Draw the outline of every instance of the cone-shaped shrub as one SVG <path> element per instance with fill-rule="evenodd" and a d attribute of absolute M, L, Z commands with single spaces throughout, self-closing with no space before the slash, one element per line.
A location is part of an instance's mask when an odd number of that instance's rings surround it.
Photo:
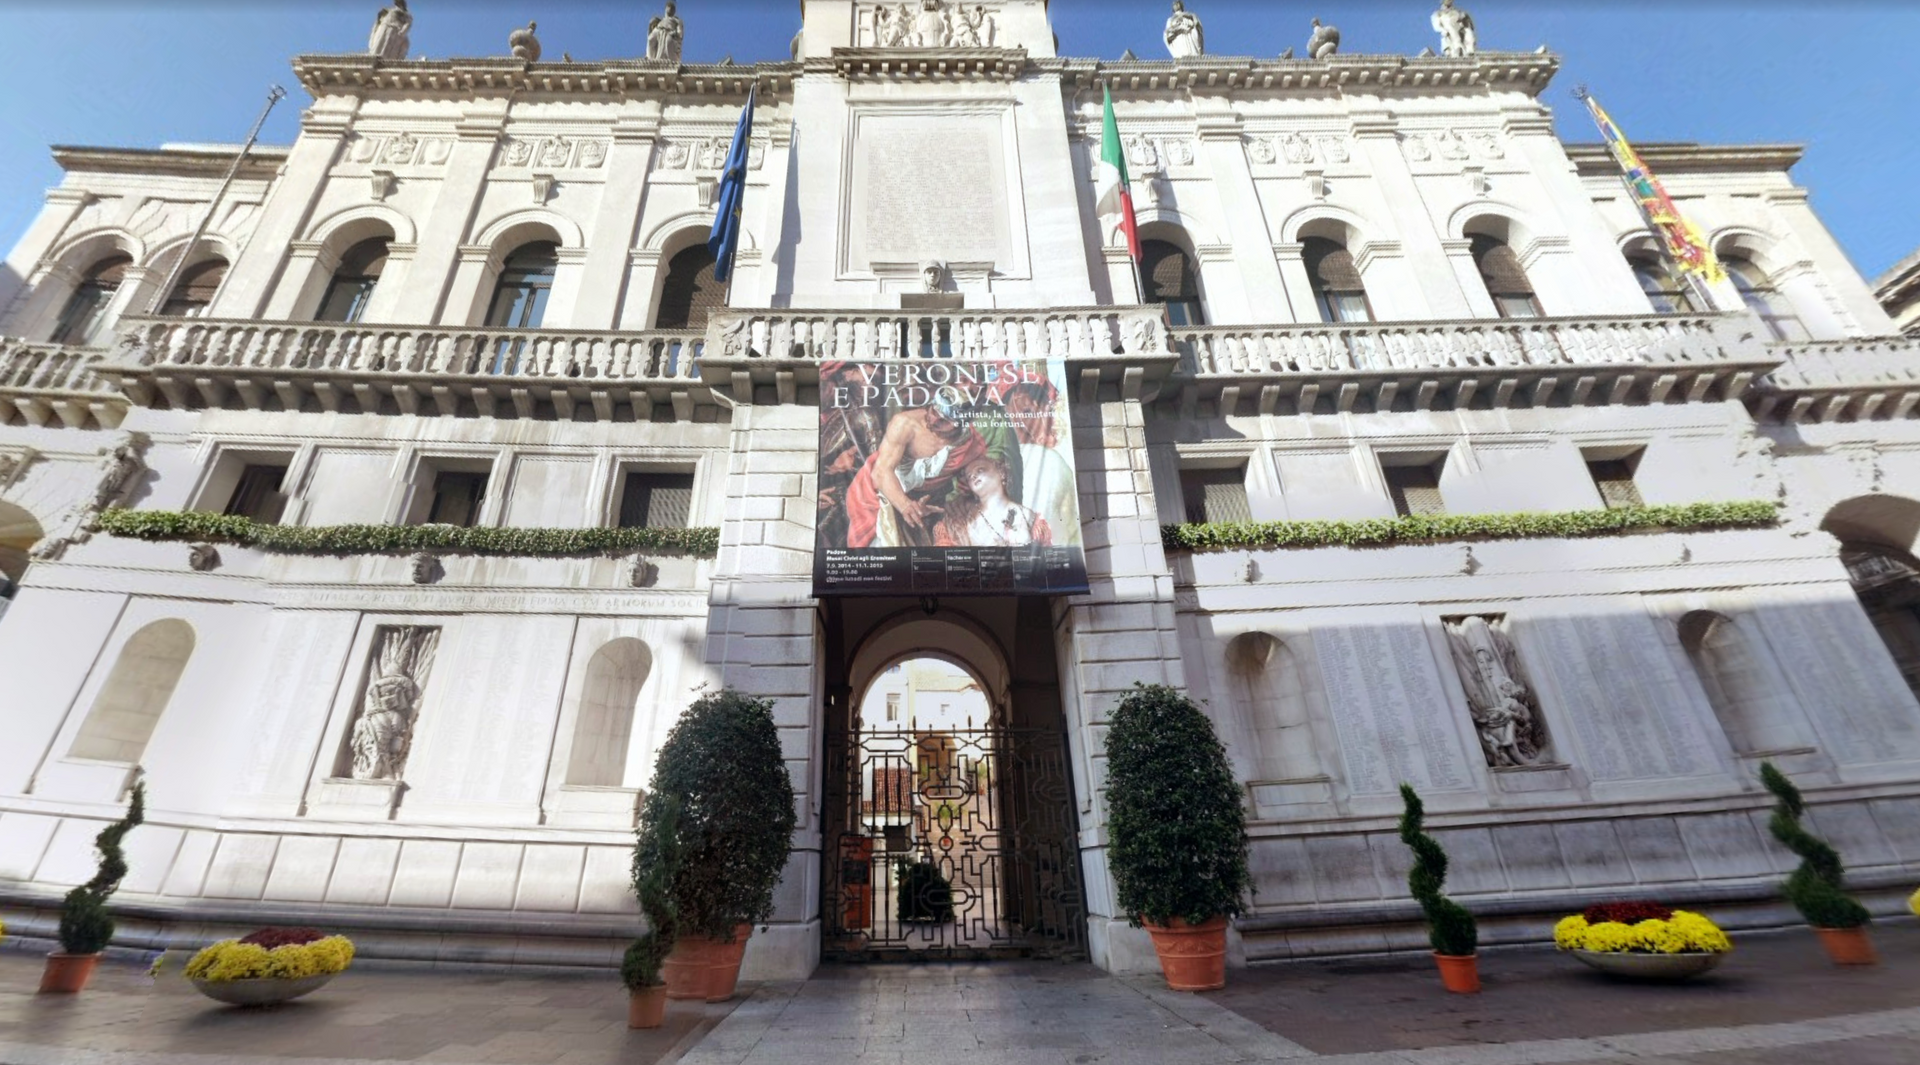
<path fill-rule="evenodd" d="M 1474 955 L 1477 947 L 1477 923 L 1470 912 L 1442 894 L 1448 867 L 1448 857 L 1438 842 L 1424 832 L 1424 806 L 1414 789 L 1403 782 L 1400 788 L 1405 807 L 1400 825 L 1400 838 L 1413 852 L 1415 863 L 1408 876 L 1410 892 L 1422 908 L 1429 926 L 1430 943 L 1435 953 L 1450 956 Z"/>
<path fill-rule="evenodd" d="M 66 894 L 61 906 L 58 935 L 63 951 L 70 954 L 92 954 L 102 952 L 111 941 L 116 926 L 105 907 L 107 899 L 114 894 L 129 869 L 121 845 L 124 836 L 144 821 L 144 782 L 135 782 L 127 811 L 121 819 L 109 825 L 97 835 L 95 845 L 101 857 L 95 877 Z"/>
<path fill-rule="evenodd" d="M 1800 822 L 1805 806 L 1799 790 L 1768 761 L 1759 767 L 1762 783 L 1778 800 L 1769 823 L 1770 834 L 1800 857 L 1801 865 L 1785 880 L 1782 890 L 1792 905 L 1816 928 L 1843 929 L 1858 928 L 1872 919 L 1866 908 L 1843 891 L 1844 867 L 1838 851 L 1803 828 Z"/>
<path fill-rule="evenodd" d="M 1194 924 L 1238 913 L 1251 883 L 1241 797 L 1223 749 L 1207 716 L 1186 695 L 1163 685 L 1134 685 L 1114 711 L 1107 736 L 1107 816 L 1110 866 L 1117 886 L 1119 907 L 1136 926 L 1143 920 L 1163 925 L 1178 917 Z"/>
<path fill-rule="evenodd" d="M 640 816 L 633 883 L 652 930 L 677 936 L 700 935 L 730 941 L 735 925 L 760 923 L 772 915 L 772 896 L 786 863 L 796 822 L 794 795 L 771 714 L 772 702 L 726 689 L 704 694 L 690 705 L 663 744 Z"/>

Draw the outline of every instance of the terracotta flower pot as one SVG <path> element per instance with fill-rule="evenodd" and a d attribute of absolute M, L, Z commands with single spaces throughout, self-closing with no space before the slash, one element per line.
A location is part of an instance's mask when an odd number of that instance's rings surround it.
<path fill-rule="evenodd" d="M 663 985 L 630 990 L 628 1024 L 630 1029 L 658 1028 L 663 1024 L 667 999 L 667 990 Z"/>
<path fill-rule="evenodd" d="M 1448 992 L 1468 994 L 1480 992 L 1481 986 L 1477 970 L 1477 955 L 1453 956 L 1434 952 L 1434 957 L 1440 972 L 1443 985 Z"/>
<path fill-rule="evenodd" d="M 681 935 L 661 967 L 668 999 L 678 1000 L 725 1001 L 733 996 L 751 925 L 736 925 L 733 943 L 728 943 L 697 935 Z"/>
<path fill-rule="evenodd" d="M 1815 930 L 1834 964 L 1841 965 L 1871 965 L 1877 963 L 1877 957 L 1864 927 L 1840 929 L 1815 927 Z"/>
<path fill-rule="evenodd" d="M 47 955 L 43 976 L 39 989 L 39 993 L 76 993 L 82 991 L 87 985 L 96 968 L 101 955 L 97 953 L 87 954 L 71 954 L 53 951 Z"/>
<path fill-rule="evenodd" d="M 1166 925 L 1143 921 L 1151 937 L 1169 988 L 1178 991 L 1202 991 L 1223 988 L 1226 981 L 1226 917 L 1217 916 L 1196 926 L 1176 917 Z"/>

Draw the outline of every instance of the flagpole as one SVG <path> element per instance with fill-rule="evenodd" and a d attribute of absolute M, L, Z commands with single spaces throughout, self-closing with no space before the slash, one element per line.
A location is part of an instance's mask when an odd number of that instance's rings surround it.
<path fill-rule="evenodd" d="M 157 314 L 171 297 L 174 287 L 187 266 L 194 250 L 204 237 L 220 204 L 257 140 L 266 120 L 276 104 L 287 94 L 279 85 L 271 85 L 264 107 L 214 195 L 198 226 L 171 267 L 165 282 L 155 294 L 148 310 L 148 314 Z"/>

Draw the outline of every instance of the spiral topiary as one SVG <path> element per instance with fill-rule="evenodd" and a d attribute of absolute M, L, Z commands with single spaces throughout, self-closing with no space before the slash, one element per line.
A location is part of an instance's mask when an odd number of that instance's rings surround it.
<path fill-rule="evenodd" d="M 624 954 L 621 969 L 623 983 L 630 992 L 664 985 L 661 974 L 662 964 L 673 948 L 674 940 L 671 931 L 662 929 L 648 932 L 631 944 Z"/>
<path fill-rule="evenodd" d="M 121 819 L 109 825 L 96 836 L 95 846 L 101 856 L 96 873 L 87 883 L 70 890 L 62 902 L 57 936 L 64 952 L 70 954 L 96 954 L 104 950 L 112 938 L 116 926 L 104 906 L 107 900 L 116 890 L 129 869 L 121 845 L 124 836 L 144 821 L 144 782 L 136 782 L 131 791 L 129 807 Z"/>
<path fill-rule="evenodd" d="M 1467 957 L 1477 950 L 1477 924 L 1471 913 L 1442 894 L 1449 860 L 1439 843 L 1423 831 L 1424 805 L 1411 785 L 1403 783 L 1400 788 L 1405 806 L 1399 829 L 1401 840 L 1413 851 L 1415 863 L 1407 878 L 1411 894 L 1420 905 L 1428 922 L 1430 943 L 1435 954 Z"/>
<path fill-rule="evenodd" d="M 1844 867 L 1838 851 L 1803 828 L 1800 822 L 1805 806 L 1799 790 L 1768 761 L 1760 766 L 1761 782 L 1778 800 L 1768 826 L 1772 835 L 1801 858 L 1801 863 L 1783 884 L 1783 893 L 1804 918 L 1815 928 L 1844 929 L 1858 928 L 1870 922 L 1871 916 L 1866 908 L 1843 891 Z"/>
<path fill-rule="evenodd" d="M 1118 905 L 1136 927 L 1144 921 L 1165 926 L 1178 917 L 1193 925 L 1238 913 L 1251 884 L 1241 794 L 1210 720 L 1190 698 L 1167 685 L 1134 685 L 1114 711 L 1106 740 L 1109 858 L 1118 893 Z"/>

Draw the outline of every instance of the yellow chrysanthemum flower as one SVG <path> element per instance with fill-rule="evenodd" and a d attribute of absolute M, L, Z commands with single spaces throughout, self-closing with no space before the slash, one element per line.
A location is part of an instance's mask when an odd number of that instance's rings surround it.
<path fill-rule="evenodd" d="M 1915 915 L 1920 916 L 1920 889 L 1917 888 L 1909 900 L 1909 908 Z"/>
<path fill-rule="evenodd" d="M 288 944 L 269 950 L 263 947 L 234 940 L 223 940 L 199 951 L 185 969 L 187 977 L 208 981 L 224 981 L 261 978 L 295 979 L 341 972 L 350 964 L 354 952 L 351 942 L 343 936 L 330 936 L 308 944 Z"/>

